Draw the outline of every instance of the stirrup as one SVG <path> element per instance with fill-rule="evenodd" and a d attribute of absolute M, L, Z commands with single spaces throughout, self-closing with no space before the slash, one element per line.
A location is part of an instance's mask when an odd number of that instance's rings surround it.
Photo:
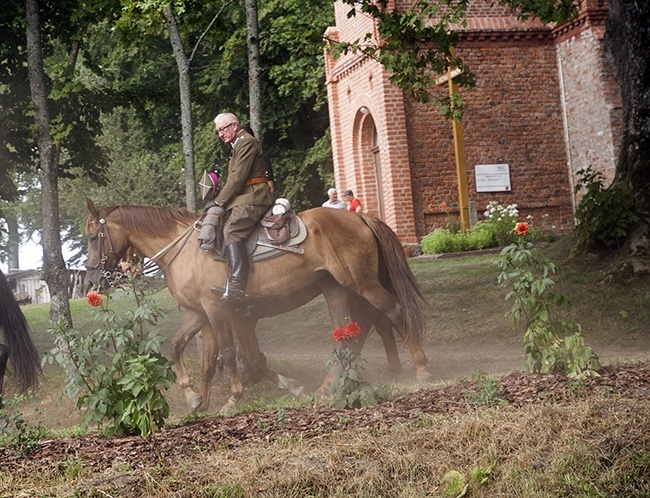
<path fill-rule="evenodd" d="M 210 289 L 212 293 L 220 297 L 223 297 L 226 292 L 226 288 L 219 286 L 214 286 Z"/>

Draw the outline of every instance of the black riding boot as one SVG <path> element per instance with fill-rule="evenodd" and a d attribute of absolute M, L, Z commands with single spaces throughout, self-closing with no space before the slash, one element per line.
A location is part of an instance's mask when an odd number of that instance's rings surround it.
<path fill-rule="evenodd" d="M 235 242 L 230 244 L 226 248 L 226 258 L 230 276 L 226 284 L 226 289 L 216 286 L 211 288 L 212 292 L 227 300 L 229 305 L 235 309 L 239 309 L 243 308 L 246 295 L 245 291 L 248 278 L 249 268 L 249 264 L 246 249 L 243 242 Z"/>

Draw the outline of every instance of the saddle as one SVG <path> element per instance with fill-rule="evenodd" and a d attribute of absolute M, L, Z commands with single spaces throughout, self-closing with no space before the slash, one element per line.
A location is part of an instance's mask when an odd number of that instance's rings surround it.
<path fill-rule="evenodd" d="M 248 254 L 252 263 L 280 256 L 287 253 L 304 254 L 304 250 L 298 245 L 305 240 L 307 233 L 306 227 L 294 210 L 290 210 L 286 212 L 274 214 L 272 206 L 244 242 Z M 210 252 L 215 260 L 225 261 L 225 248 L 223 242 L 223 226 L 220 226 L 216 232 Z M 198 240 L 205 239 L 203 228 Z M 203 250 L 207 248 L 202 245 Z"/>

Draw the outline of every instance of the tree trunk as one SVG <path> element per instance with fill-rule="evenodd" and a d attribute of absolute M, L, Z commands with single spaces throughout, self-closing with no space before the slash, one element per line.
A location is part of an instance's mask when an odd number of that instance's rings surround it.
<path fill-rule="evenodd" d="M 8 237 L 8 242 L 7 246 L 8 254 L 8 269 L 11 270 L 20 268 L 19 254 L 20 244 L 20 238 L 17 218 L 15 212 L 13 211 L 9 213 L 5 213 L 5 218 L 7 223 Z"/>
<path fill-rule="evenodd" d="M 167 23 L 171 44 L 178 68 L 181 112 L 182 140 L 186 190 L 186 208 L 191 211 L 196 210 L 197 205 L 193 141 L 193 133 L 191 103 L 191 89 L 190 62 L 185 53 L 179 28 L 171 6 L 167 4 L 164 8 L 164 13 Z"/>
<path fill-rule="evenodd" d="M 623 132 L 620 153 L 617 166 L 616 182 L 623 183 L 632 192 L 635 211 L 642 219 L 628 237 L 630 261 L 635 272 L 650 271 L 650 49 L 650 3 L 646 1 L 628 0 L 610 0 L 609 5 L 610 11 L 607 23 L 605 45 L 617 69 L 621 90 L 623 117 Z"/>
<path fill-rule="evenodd" d="M 68 277 L 61 247 L 58 193 L 58 170 L 59 152 L 50 133 L 50 119 L 47 99 L 48 95 L 42 55 L 40 16 L 37 0 L 26 0 L 27 61 L 32 104 L 34 109 L 34 118 L 36 130 L 41 172 L 40 176 L 42 197 L 41 202 L 41 211 L 43 219 L 43 267 L 42 276 L 48 286 L 51 297 L 50 320 L 54 324 L 61 318 L 72 328 L 72 322 L 68 298 Z"/>
<path fill-rule="evenodd" d="M 257 0 L 246 0 L 247 32 L 247 40 L 249 83 L 249 103 L 250 125 L 254 132 L 256 137 L 261 144 L 263 142 L 262 113 L 262 102 L 261 79 L 260 56 L 258 19 Z"/>

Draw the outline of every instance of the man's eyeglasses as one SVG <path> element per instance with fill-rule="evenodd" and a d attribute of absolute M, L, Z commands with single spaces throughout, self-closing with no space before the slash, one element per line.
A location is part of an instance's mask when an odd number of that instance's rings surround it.
<path fill-rule="evenodd" d="M 218 128 L 216 129 L 217 133 L 221 133 L 225 131 L 227 129 L 234 124 L 236 123 L 234 121 L 220 128 Z"/>

